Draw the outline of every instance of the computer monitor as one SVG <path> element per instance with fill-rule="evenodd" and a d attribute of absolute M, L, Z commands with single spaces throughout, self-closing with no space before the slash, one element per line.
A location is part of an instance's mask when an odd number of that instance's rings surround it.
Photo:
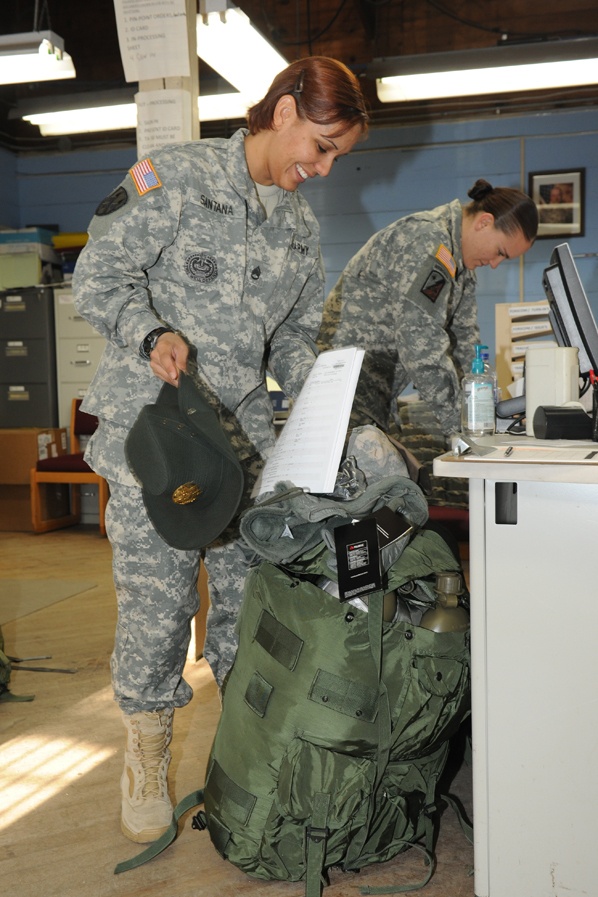
<path fill-rule="evenodd" d="M 542 283 L 549 303 L 549 317 L 557 343 L 561 346 L 578 348 L 580 375 L 587 377 L 591 370 L 598 372 L 598 329 L 568 243 L 557 245 L 551 255 L 550 264 L 544 271 Z"/>

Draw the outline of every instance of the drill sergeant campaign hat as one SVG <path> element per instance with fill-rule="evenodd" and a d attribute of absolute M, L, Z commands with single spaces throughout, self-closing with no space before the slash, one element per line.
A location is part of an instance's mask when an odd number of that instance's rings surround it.
<path fill-rule="evenodd" d="M 178 388 L 165 382 L 155 403 L 144 406 L 126 439 L 125 452 L 129 466 L 140 482 L 145 506 L 154 528 L 168 544 L 178 549 L 190 550 L 205 547 L 218 537 L 231 521 L 238 507 L 243 489 L 243 472 L 213 409 L 208 405 L 192 378 L 181 372 Z"/>

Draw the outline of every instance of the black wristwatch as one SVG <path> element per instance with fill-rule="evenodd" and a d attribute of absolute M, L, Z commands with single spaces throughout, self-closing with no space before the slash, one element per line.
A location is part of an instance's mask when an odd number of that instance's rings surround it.
<path fill-rule="evenodd" d="M 150 360 L 150 355 L 156 344 L 160 336 L 165 333 L 170 333 L 174 332 L 172 328 L 164 326 L 155 329 L 148 333 L 140 345 L 139 352 L 140 357 L 145 360 Z"/>

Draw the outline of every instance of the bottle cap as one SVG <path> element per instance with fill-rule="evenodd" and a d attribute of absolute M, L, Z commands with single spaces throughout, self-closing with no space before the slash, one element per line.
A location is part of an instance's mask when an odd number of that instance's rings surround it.
<path fill-rule="evenodd" d="M 475 357 L 471 365 L 471 373 L 477 374 L 484 373 L 484 364 L 483 359 L 481 354 L 482 346 L 478 343 L 475 347 Z"/>

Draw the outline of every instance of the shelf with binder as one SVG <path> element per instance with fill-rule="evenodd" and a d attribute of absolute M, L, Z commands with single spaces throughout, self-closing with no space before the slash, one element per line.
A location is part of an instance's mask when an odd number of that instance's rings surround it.
<path fill-rule="evenodd" d="M 523 376 L 525 354 L 528 347 L 541 341 L 556 344 L 548 313 L 549 309 L 547 301 L 523 303 L 497 303 L 495 307 L 496 353 L 496 368 L 498 383 L 504 399 L 510 395 L 509 388 L 514 382 Z"/>

